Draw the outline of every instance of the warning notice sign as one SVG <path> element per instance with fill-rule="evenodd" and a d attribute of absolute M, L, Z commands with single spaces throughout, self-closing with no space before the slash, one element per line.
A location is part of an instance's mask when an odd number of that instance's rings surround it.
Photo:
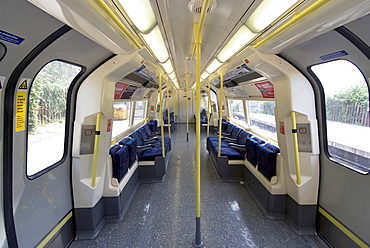
<path fill-rule="evenodd" d="M 19 91 L 17 92 L 16 103 L 16 132 L 23 131 L 25 130 L 26 116 L 26 107 L 27 101 L 26 103 L 27 92 L 25 91 Z"/>

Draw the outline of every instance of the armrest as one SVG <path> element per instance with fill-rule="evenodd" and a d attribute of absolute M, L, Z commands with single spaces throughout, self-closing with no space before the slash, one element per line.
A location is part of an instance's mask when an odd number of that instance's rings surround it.
<path fill-rule="evenodd" d="M 241 144 L 231 143 L 230 142 L 229 147 L 236 149 L 243 150 L 247 149 L 246 148 L 246 146 Z"/>
<path fill-rule="evenodd" d="M 137 147 L 137 152 L 143 151 L 149 149 L 153 148 L 156 146 L 153 144 L 146 144 L 148 145 L 138 146 Z"/>
<path fill-rule="evenodd" d="M 221 135 L 226 137 L 230 137 L 232 135 L 228 133 L 221 132 Z"/>
<path fill-rule="evenodd" d="M 229 143 L 233 143 L 237 142 L 237 139 L 226 137 L 224 137 L 223 140 Z"/>
<path fill-rule="evenodd" d="M 144 140 L 143 141 L 144 144 L 149 144 L 154 142 L 158 140 L 158 138 L 153 138 Z"/>

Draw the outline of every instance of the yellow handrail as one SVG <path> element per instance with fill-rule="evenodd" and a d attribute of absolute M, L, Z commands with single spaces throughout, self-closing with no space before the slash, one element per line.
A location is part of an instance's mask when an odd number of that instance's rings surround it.
<path fill-rule="evenodd" d="M 186 73 L 186 122 L 187 138 L 187 142 L 188 140 L 189 126 L 188 113 L 189 109 L 188 111 L 188 103 L 189 99 L 188 96 L 188 92 L 189 88 L 188 90 L 189 77 L 189 73 Z"/>
<path fill-rule="evenodd" d="M 200 206 L 201 208 L 200 200 L 201 202 L 200 193 L 200 153 L 201 149 L 200 140 L 200 130 L 201 132 L 200 125 L 200 75 L 201 51 L 201 47 L 202 35 L 196 37 L 196 215 L 197 225 L 195 245 L 198 247 L 202 244 L 200 234 Z M 199 225 L 198 223 L 199 220 Z"/>
<path fill-rule="evenodd" d="M 211 109 L 211 103 L 210 88 L 210 82 L 208 79 L 208 111 L 207 115 L 208 113 L 207 120 L 207 137 L 209 137 L 209 129 L 210 125 Z"/>
<path fill-rule="evenodd" d="M 166 98 L 167 102 L 167 115 L 168 135 L 170 139 L 171 137 L 171 132 L 170 128 L 171 130 L 170 117 L 170 107 L 169 90 L 169 81 L 167 81 L 166 84 L 166 94 L 167 100 Z"/>
<path fill-rule="evenodd" d="M 300 163 L 298 145 L 297 131 L 296 122 L 296 118 L 295 113 L 296 112 L 292 111 L 291 114 L 292 134 L 293 138 L 294 152 L 296 169 L 297 179 L 297 184 L 300 185 L 301 183 L 301 182 Z"/>
<path fill-rule="evenodd" d="M 283 25 L 277 29 L 269 35 L 260 41 L 259 41 L 253 46 L 256 48 L 260 46 L 273 38 L 284 31 L 291 26 L 301 19 L 330 1 L 331 0 L 319 0 L 300 13 L 297 13 L 297 14 L 293 16 L 293 18 Z"/>
<path fill-rule="evenodd" d="M 165 151 L 164 134 L 164 125 L 162 109 L 163 109 L 162 103 L 163 99 L 162 92 L 162 74 L 159 74 L 158 78 L 159 84 L 160 104 L 159 118 L 159 122 L 161 127 L 161 131 L 162 153 L 162 157 L 165 157 Z"/>
<path fill-rule="evenodd" d="M 221 154 L 221 141 L 222 123 L 222 108 L 223 92 L 223 88 L 224 78 L 223 73 L 220 73 L 220 90 L 219 95 L 220 93 L 219 102 L 219 123 L 218 146 L 218 158 Z"/>
<path fill-rule="evenodd" d="M 194 26 L 194 34 L 195 44 L 192 45 L 192 49 L 191 60 L 193 60 L 196 52 L 196 38 L 202 36 L 202 33 L 204 25 L 207 12 L 208 7 L 210 2 L 210 0 L 204 0 L 202 4 L 202 10 L 201 10 L 199 22 L 196 28 Z"/>
<path fill-rule="evenodd" d="M 99 146 L 101 126 L 101 113 L 97 113 L 96 126 L 95 136 L 94 151 L 93 160 L 92 175 L 92 179 L 91 186 L 93 189 L 96 185 L 96 175 L 98 159 Z"/>
<path fill-rule="evenodd" d="M 130 32 L 122 23 L 119 19 L 115 14 L 104 1 L 105 0 L 93 0 L 94 3 L 100 7 L 110 19 L 113 23 L 117 25 L 119 29 L 123 34 L 123 36 L 124 38 L 129 40 L 130 41 L 139 49 L 143 48 L 142 47 L 140 44 Z"/>

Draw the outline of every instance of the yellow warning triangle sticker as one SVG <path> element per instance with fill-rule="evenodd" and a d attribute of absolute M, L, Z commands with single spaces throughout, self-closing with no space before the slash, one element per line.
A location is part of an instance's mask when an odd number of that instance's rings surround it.
<path fill-rule="evenodd" d="M 19 87 L 19 89 L 27 89 L 27 80 L 25 80 Z"/>

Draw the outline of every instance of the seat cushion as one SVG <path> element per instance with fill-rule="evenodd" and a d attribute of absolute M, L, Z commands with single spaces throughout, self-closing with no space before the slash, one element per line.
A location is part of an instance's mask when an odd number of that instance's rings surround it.
<path fill-rule="evenodd" d="M 150 148 L 152 149 L 143 150 L 145 151 L 138 152 L 138 157 L 139 161 L 154 161 L 157 156 L 162 156 L 162 149 L 160 148 Z"/>

